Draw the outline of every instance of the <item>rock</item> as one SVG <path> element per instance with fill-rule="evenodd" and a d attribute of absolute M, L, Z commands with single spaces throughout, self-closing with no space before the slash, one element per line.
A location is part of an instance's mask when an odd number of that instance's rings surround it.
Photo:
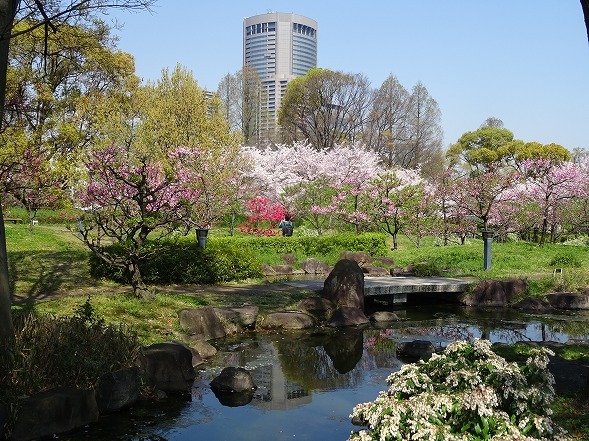
<path fill-rule="evenodd" d="M 360 267 L 356 261 L 346 259 L 338 261 L 324 282 L 324 287 L 322 293 L 322 297 L 327 299 L 334 303 L 337 307 L 355 307 L 362 311 L 364 308 L 364 275 Z"/>
<path fill-rule="evenodd" d="M 196 349 L 185 343 L 181 341 L 173 340 L 167 343 L 169 343 L 178 344 L 183 346 L 190 351 L 191 351 L 192 357 L 192 366 L 195 367 L 199 365 L 204 363 L 203 357 L 200 354 Z"/>
<path fill-rule="evenodd" d="M 265 276 L 273 276 L 277 274 L 275 270 L 270 265 L 266 263 L 262 263 L 261 268 L 262 274 Z"/>
<path fill-rule="evenodd" d="M 357 252 L 345 251 L 340 254 L 340 260 L 352 260 L 358 263 L 359 266 L 364 266 L 372 264 L 372 258 L 365 252 Z"/>
<path fill-rule="evenodd" d="M 375 322 L 382 322 L 397 321 L 400 319 L 399 318 L 395 313 L 387 311 L 376 311 L 369 317 L 370 321 Z"/>
<path fill-rule="evenodd" d="M 495 280 L 484 280 L 477 285 L 472 292 L 465 297 L 464 304 L 471 306 L 507 306 L 513 300 L 514 296 L 523 292 L 528 288 L 527 280 L 519 279 L 505 281 Z"/>
<path fill-rule="evenodd" d="M 390 275 L 390 271 L 378 266 L 369 265 L 367 266 L 363 266 L 362 269 L 364 273 L 370 276 L 380 277 L 384 276 L 388 276 Z"/>
<path fill-rule="evenodd" d="M 95 397 L 95 392 L 91 390 L 82 390 L 71 388 L 57 388 L 33 395 L 26 400 L 18 411 L 15 426 L 12 432 L 11 441 L 27 441 L 50 436 L 84 426 L 97 421 L 99 417 L 99 413 Z"/>
<path fill-rule="evenodd" d="M 239 393 L 244 392 L 254 392 L 257 388 L 250 373 L 245 369 L 241 367 L 227 367 L 222 370 L 220 374 L 211 381 L 210 385 L 212 389 L 221 392 Z"/>
<path fill-rule="evenodd" d="M 260 325 L 261 329 L 304 329 L 314 327 L 316 324 L 316 319 L 312 316 L 302 312 L 293 311 L 289 312 L 279 312 L 268 314 L 262 321 Z"/>
<path fill-rule="evenodd" d="M 395 263 L 393 258 L 386 256 L 377 256 L 379 257 L 374 257 L 373 262 L 375 264 L 384 267 L 392 268 L 393 267 Z"/>
<path fill-rule="evenodd" d="M 329 312 L 335 308 L 335 305 L 329 300 L 319 297 L 308 297 L 298 302 L 297 307 L 298 310 L 312 315 L 321 321 L 325 320 Z"/>
<path fill-rule="evenodd" d="M 183 309 L 178 312 L 180 324 L 186 330 L 188 334 L 195 335 L 204 340 L 207 340 L 225 337 L 226 333 L 224 326 L 212 307 L 203 307 L 205 308 Z"/>
<path fill-rule="evenodd" d="M 434 351 L 434 347 L 432 343 L 428 341 L 424 340 L 414 340 L 414 341 L 403 343 L 398 344 L 396 352 L 399 358 L 404 358 L 410 361 L 416 361 L 420 359 L 426 360 L 430 358 Z"/>
<path fill-rule="evenodd" d="M 551 306 L 557 309 L 583 309 L 581 310 L 589 309 L 589 294 L 581 293 L 570 293 L 563 292 L 559 293 L 552 293 L 545 296 L 547 300 Z"/>
<path fill-rule="evenodd" d="M 294 265 L 296 262 L 296 256 L 292 253 L 288 253 L 282 256 L 282 262 L 287 265 Z"/>
<path fill-rule="evenodd" d="M 363 311 L 357 308 L 353 307 L 342 306 L 334 310 L 333 313 L 326 323 L 327 326 L 334 327 L 339 327 L 352 326 L 363 325 L 369 323 L 369 319 L 364 315 Z"/>
<path fill-rule="evenodd" d="M 548 302 L 540 299 L 531 297 L 527 297 L 516 303 L 512 306 L 513 308 L 525 311 L 538 313 L 542 313 L 554 311 L 555 308 L 551 306 Z"/>
<path fill-rule="evenodd" d="M 313 258 L 308 258 L 300 264 L 301 269 L 303 269 L 306 274 L 327 274 L 330 268 L 328 264 L 317 259 Z"/>
<path fill-rule="evenodd" d="M 199 354 L 201 358 L 205 359 L 209 358 L 213 356 L 217 353 L 217 349 L 209 343 L 203 340 L 199 339 L 194 336 L 189 336 L 188 341 L 188 345 L 193 349 Z"/>
<path fill-rule="evenodd" d="M 293 267 L 290 265 L 272 265 L 271 267 L 273 271 L 273 275 L 289 275 L 293 273 Z"/>
<path fill-rule="evenodd" d="M 138 368 L 130 368 L 122 369 L 102 375 L 97 384 L 96 389 L 96 400 L 100 414 L 108 414 L 120 410 L 133 404 L 139 399 L 139 381 Z"/>
<path fill-rule="evenodd" d="M 150 386 L 168 393 L 190 393 L 192 384 L 196 375 L 192 362 L 193 354 L 189 348 L 185 345 L 174 343 L 157 343 L 142 349 L 142 352 L 137 359 L 137 363 L 140 371 L 140 375 L 144 380 Z"/>
<path fill-rule="evenodd" d="M 226 334 L 232 334 L 242 332 L 247 329 L 253 329 L 255 325 L 258 316 L 259 308 L 258 306 L 250 305 L 246 305 L 241 307 L 219 308 L 213 308 L 215 312 L 220 319 Z"/>

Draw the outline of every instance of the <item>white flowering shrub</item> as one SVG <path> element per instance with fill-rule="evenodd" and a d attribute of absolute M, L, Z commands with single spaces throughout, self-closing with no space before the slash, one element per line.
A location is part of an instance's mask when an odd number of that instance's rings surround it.
<path fill-rule="evenodd" d="M 461 341 L 450 344 L 442 354 L 435 354 L 427 361 L 404 365 L 401 370 L 390 375 L 387 379 L 389 390 L 380 392 L 375 401 L 357 405 L 350 416 L 354 421 L 363 424 L 367 429 L 352 433 L 349 439 L 367 441 L 414 440 L 533 440 L 567 439 L 563 430 L 553 423 L 549 406 L 555 397 L 554 378 L 547 368 L 548 355 L 554 355 L 549 349 L 541 348 L 535 350 L 521 369 L 516 363 L 510 363 L 493 352 L 489 341 L 478 339 L 471 343 Z"/>

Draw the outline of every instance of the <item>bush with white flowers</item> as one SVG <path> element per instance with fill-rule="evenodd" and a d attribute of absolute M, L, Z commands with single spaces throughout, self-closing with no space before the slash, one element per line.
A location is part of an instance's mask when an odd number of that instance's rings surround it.
<path fill-rule="evenodd" d="M 375 401 L 357 405 L 350 416 L 356 422 L 368 428 L 351 434 L 349 439 L 363 441 L 420 440 L 533 440 L 566 439 L 564 431 L 552 421 L 550 405 L 555 396 L 553 375 L 547 369 L 548 355 L 554 355 L 550 350 L 542 348 L 535 349 L 522 367 L 507 361 L 493 352 L 489 341 L 478 339 L 471 343 L 463 341 L 451 343 L 442 354 L 435 354 L 427 361 L 404 365 L 401 370 L 390 375 L 387 379 L 390 389 L 379 393 Z"/>

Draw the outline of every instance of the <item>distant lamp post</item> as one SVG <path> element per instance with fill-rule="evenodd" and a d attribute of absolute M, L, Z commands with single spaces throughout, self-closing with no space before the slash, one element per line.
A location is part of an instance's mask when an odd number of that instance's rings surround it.
<path fill-rule="evenodd" d="M 482 232 L 484 244 L 484 269 L 488 271 L 491 267 L 492 242 L 494 234 L 493 231 L 486 230 Z"/>
<path fill-rule="evenodd" d="M 201 248 L 205 248 L 206 246 L 207 238 L 209 229 L 202 229 L 198 228 L 200 229 L 196 229 L 196 234 L 198 242 L 199 247 Z"/>

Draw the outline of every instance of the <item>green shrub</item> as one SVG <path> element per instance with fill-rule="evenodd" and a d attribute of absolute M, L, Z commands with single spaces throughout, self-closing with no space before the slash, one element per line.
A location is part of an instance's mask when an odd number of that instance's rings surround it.
<path fill-rule="evenodd" d="M 146 256 L 141 267 L 141 272 L 144 282 L 151 284 L 210 284 L 261 277 L 261 264 L 253 255 L 244 248 L 238 247 L 230 247 L 221 239 L 213 240 L 209 239 L 206 248 L 199 248 L 196 241 L 187 239 L 180 240 L 176 239 L 160 242 L 149 242 L 141 252 Z M 111 266 L 102 261 L 92 254 L 90 260 L 90 270 L 93 277 L 110 279 L 122 283 L 127 281 L 124 269 Z M 122 253 L 122 247 L 114 245 L 107 248 L 108 252 L 115 255 Z"/>
<path fill-rule="evenodd" d="M 144 281 L 149 284 L 210 284 L 222 282 L 245 280 L 262 276 L 261 267 L 262 260 L 268 264 L 267 259 L 289 253 L 295 254 L 299 256 L 336 259 L 342 251 L 364 251 L 373 256 L 386 255 L 386 235 L 374 233 L 358 234 L 351 233 L 328 236 L 306 237 L 213 237 L 208 239 L 206 248 L 199 248 L 195 238 L 174 238 L 163 241 L 154 241 L 147 243 L 142 252 L 145 257 L 141 270 Z M 109 279 L 122 283 L 127 281 L 124 270 L 110 266 L 93 255 L 90 258 L 90 269 L 92 277 Z M 107 247 L 108 252 L 114 255 L 123 254 L 123 249 L 119 244 Z"/>
<path fill-rule="evenodd" d="M 85 304 L 79 307 L 75 317 L 56 317 L 49 315 L 39 316 L 31 312 L 23 313 L 14 317 L 15 337 L 9 350 L 3 351 L 0 355 L 0 374 L 3 387 L 0 388 L 0 400 L 13 405 L 17 404 L 19 399 L 51 388 L 63 386 L 82 388 L 92 388 L 100 377 L 105 373 L 133 365 L 140 346 L 136 334 L 122 325 L 107 325 L 96 314 L 88 299 Z"/>
<path fill-rule="evenodd" d="M 550 266 L 560 268 L 564 267 L 567 268 L 576 268 L 581 267 L 581 261 L 575 256 L 568 254 L 556 254 L 551 260 L 549 264 Z"/>
<path fill-rule="evenodd" d="M 425 262 L 421 262 L 414 265 L 414 269 L 415 275 L 420 277 L 441 276 L 443 272 L 443 270 L 441 266 L 441 262 L 437 259 L 432 259 Z"/>

